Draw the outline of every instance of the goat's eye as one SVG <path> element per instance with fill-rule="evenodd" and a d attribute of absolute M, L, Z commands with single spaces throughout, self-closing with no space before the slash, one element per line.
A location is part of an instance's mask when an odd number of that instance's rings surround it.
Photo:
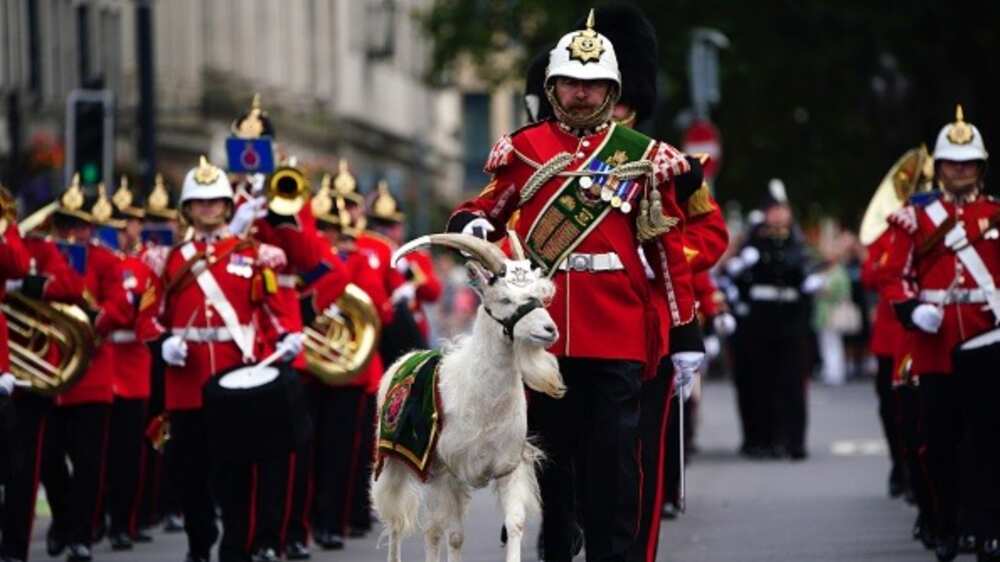
<path fill-rule="evenodd" d="M 499 304 L 506 306 L 508 305 L 512 305 L 513 301 L 509 298 L 504 297 L 499 300 Z"/>

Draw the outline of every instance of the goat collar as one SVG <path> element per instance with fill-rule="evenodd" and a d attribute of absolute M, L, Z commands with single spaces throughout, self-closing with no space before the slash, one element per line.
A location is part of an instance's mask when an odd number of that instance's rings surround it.
<path fill-rule="evenodd" d="M 534 310 L 543 307 L 542 302 L 536 298 L 532 298 L 518 307 L 509 317 L 502 319 L 495 316 L 489 308 L 484 306 L 485 312 L 502 326 L 505 335 L 509 340 L 513 341 L 513 333 L 515 325 L 525 316 Z"/>

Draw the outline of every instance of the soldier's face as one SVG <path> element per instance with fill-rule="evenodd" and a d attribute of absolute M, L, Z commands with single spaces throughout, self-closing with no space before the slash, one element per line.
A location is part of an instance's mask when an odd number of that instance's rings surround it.
<path fill-rule="evenodd" d="M 229 207 L 232 201 L 222 198 L 216 199 L 200 200 L 194 200 L 186 203 L 193 226 L 197 229 L 204 230 L 217 228 L 226 222 Z"/>
<path fill-rule="evenodd" d="M 937 167 L 938 176 L 944 188 L 950 191 L 957 192 L 964 191 L 975 185 L 978 181 L 980 173 L 980 166 L 978 161 L 960 161 L 938 160 Z"/>
<path fill-rule="evenodd" d="M 591 114 L 604 103 L 610 88 L 610 82 L 606 80 L 582 80 L 558 76 L 555 80 L 555 90 L 556 96 L 562 108 L 571 115 L 586 116 Z"/>
<path fill-rule="evenodd" d="M 787 228 L 791 223 L 791 209 L 786 205 L 779 205 L 772 205 L 765 211 L 765 221 L 767 225 L 776 228 Z"/>

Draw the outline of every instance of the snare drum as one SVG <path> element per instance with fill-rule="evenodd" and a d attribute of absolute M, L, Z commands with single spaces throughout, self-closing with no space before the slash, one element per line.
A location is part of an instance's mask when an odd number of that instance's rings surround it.
<path fill-rule="evenodd" d="M 288 452 L 306 442 L 311 430 L 303 389 L 297 373 L 287 363 L 262 367 L 252 365 L 233 369 L 215 376 L 206 383 L 203 393 L 210 443 L 213 451 L 226 458 L 258 459 Z"/>

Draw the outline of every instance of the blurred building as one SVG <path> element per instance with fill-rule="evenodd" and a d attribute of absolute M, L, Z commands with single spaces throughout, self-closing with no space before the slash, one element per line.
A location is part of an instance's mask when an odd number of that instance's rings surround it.
<path fill-rule="evenodd" d="M 518 125 L 519 97 L 508 91 L 493 95 L 467 77 L 463 87 L 434 88 L 426 80 L 431 45 L 414 15 L 431 0 L 3 0 L 0 11 L 0 160 L 25 151 L 39 134 L 62 140 L 66 97 L 74 87 L 105 87 L 114 92 L 116 107 L 116 171 L 136 174 L 140 126 L 140 52 L 144 41 L 153 48 L 156 165 L 175 186 L 199 153 L 208 153 L 216 163 L 225 163 L 224 142 L 231 120 L 247 109 L 253 94 L 258 91 L 275 124 L 280 145 L 312 173 L 335 169 L 339 158 L 348 158 L 364 190 L 384 176 L 404 201 L 421 230 L 430 227 L 427 201 L 452 200 L 482 181 L 479 170 L 496 136 Z M 139 37 L 139 11 L 151 9 L 152 37 Z"/>

